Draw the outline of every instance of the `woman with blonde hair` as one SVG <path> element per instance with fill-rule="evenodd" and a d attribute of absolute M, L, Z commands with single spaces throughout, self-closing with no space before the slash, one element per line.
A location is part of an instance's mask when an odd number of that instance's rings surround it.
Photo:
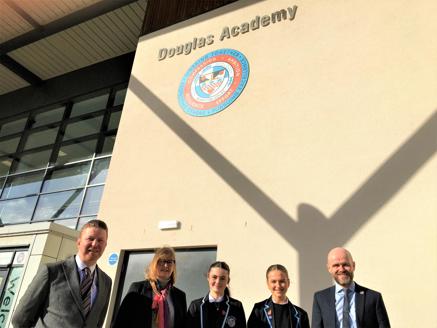
<path fill-rule="evenodd" d="M 169 247 L 164 247 L 157 250 L 150 264 L 146 273 L 146 280 L 132 283 L 127 294 L 122 302 L 113 326 L 117 328 L 124 327 L 159 328 L 182 328 L 185 326 L 186 308 L 186 297 L 184 292 L 174 286 L 176 279 L 176 268 L 175 253 L 173 249 Z"/>

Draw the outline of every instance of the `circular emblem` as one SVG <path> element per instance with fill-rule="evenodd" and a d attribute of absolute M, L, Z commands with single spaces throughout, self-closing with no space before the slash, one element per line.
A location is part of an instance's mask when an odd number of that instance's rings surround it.
<path fill-rule="evenodd" d="M 235 327 L 236 323 L 236 318 L 233 316 L 229 316 L 227 319 L 227 325 L 230 327 Z"/>
<path fill-rule="evenodd" d="M 116 264 L 118 260 L 118 254 L 116 253 L 111 253 L 108 259 L 108 264 L 111 265 L 111 266 Z"/>
<path fill-rule="evenodd" d="M 249 73 L 249 65 L 247 59 L 241 52 L 231 49 L 221 49 L 209 53 L 203 56 L 194 63 L 185 74 L 181 81 L 178 92 L 178 96 L 179 104 L 186 113 L 193 116 L 209 116 L 221 111 L 230 105 L 242 92 L 247 82 Z"/>

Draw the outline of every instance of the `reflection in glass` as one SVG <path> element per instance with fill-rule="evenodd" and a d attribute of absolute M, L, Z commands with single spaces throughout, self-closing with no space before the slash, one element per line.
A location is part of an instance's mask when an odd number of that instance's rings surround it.
<path fill-rule="evenodd" d="M 16 150 L 21 137 L 22 136 L 18 137 L 17 137 L 1 141 L 0 142 L 0 156 L 8 154 L 15 153 Z"/>
<path fill-rule="evenodd" d="M 83 164 L 63 167 L 52 170 L 47 173 L 44 183 L 42 192 L 50 192 L 81 187 L 83 187 L 86 183 L 87 178 L 90 166 L 90 162 L 88 162 Z"/>
<path fill-rule="evenodd" d="M 21 223 L 30 221 L 36 203 L 37 195 L 32 197 L 20 198 L 17 199 L 0 201 L 0 219 L 3 224 L 10 224 Z"/>
<path fill-rule="evenodd" d="M 65 108 L 66 107 L 62 107 L 39 113 L 34 116 L 33 121 L 34 121 L 32 127 L 37 127 L 48 124 L 58 122 L 62 120 Z"/>
<path fill-rule="evenodd" d="M 1 199 L 7 199 L 27 196 L 32 195 L 39 193 L 44 173 L 44 171 L 38 171 L 40 172 L 30 174 L 8 177 Z"/>
<path fill-rule="evenodd" d="M 110 119 L 109 121 L 107 130 L 117 129 L 118 127 L 121 116 L 122 111 L 119 111 L 111 113 Z"/>
<path fill-rule="evenodd" d="M 88 119 L 68 124 L 66 128 L 63 140 L 69 140 L 75 138 L 77 138 L 101 132 L 100 131 L 103 116 L 99 116 L 97 117 Z"/>
<path fill-rule="evenodd" d="M 58 154 L 57 163 L 66 163 L 80 160 L 85 159 L 92 157 L 95 151 L 96 146 L 97 142 L 97 139 L 92 139 L 92 140 L 80 142 L 64 146 L 61 147 Z"/>
<path fill-rule="evenodd" d="M 70 218 L 78 216 L 83 193 L 83 189 L 78 190 L 74 190 L 41 195 L 38 202 L 36 210 L 34 216 L 34 220 L 48 220 L 58 218 Z"/>
<path fill-rule="evenodd" d="M 18 165 L 16 169 L 16 172 L 21 172 L 23 171 L 37 169 L 42 168 L 47 166 L 51 152 L 51 148 L 43 151 L 24 154 L 21 157 L 19 161 Z"/>
<path fill-rule="evenodd" d="M 92 168 L 89 184 L 97 184 L 104 183 L 106 179 L 108 168 L 109 168 L 110 158 L 108 158 L 110 157 L 98 160 L 97 159 L 94 163 L 93 170 Z"/>
<path fill-rule="evenodd" d="M 90 113 L 100 110 L 105 109 L 107 105 L 109 94 L 105 94 L 100 96 L 88 99 L 75 103 L 72 108 L 71 117 L 75 117 L 83 114 Z"/>
<path fill-rule="evenodd" d="M 0 176 L 6 175 L 9 171 L 12 161 L 12 159 L 5 157 L 1 158 L 0 159 Z"/>
<path fill-rule="evenodd" d="M 112 154 L 112 151 L 114 146 L 116 135 L 112 135 L 110 136 L 106 136 L 104 140 L 104 142 L 100 155 L 108 155 Z"/>
<path fill-rule="evenodd" d="M 0 196 L 1 196 L 3 188 L 4 183 L 6 179 L 7 178 L 0 178 Z"/>
<path fill-rule="evenodd" d="M 4 123 L 4 124 L 0 126 L 0 137 L 16 133 L 21 132 L 24 130 L 26 122 L 27 122 L 27 117 L 21 119 L 10 122 Z"/>
<path fill-rule="evenodd" d="M 81 211 L 81 215 L 92 215 L 97 214 L 99 208 L 100 202 L 102 195 L 104 186 L 98 186 L 94 187 L 89 187 L 87 190 L 83 206 Z"/>
<path fill-rule="evenodd" d="M 114 106 L 117 106 L 123 104 L 126 96 L 127 88 L 120 90 L 116 92 L 114 100 Z"/>
<path fill-rule="evenodd" d="M 73 218 L 75 219 L 69 219 L 55 220 L 54 222 L 57 224 L 65 226 L 72 229 L 76 229 L 77 223 L 78 222 L 77 218 Z"/>
<path fill-rule="evenodd" d="M 29 149 L 43 146 L 47 145 L 52 144 L 55 142 L 58 130 L 58 127 L 50 129 L 46 129 L 41 131 L 31 133 L 28 135 L 26 143 L 24 147 L 25 150 Z"/>

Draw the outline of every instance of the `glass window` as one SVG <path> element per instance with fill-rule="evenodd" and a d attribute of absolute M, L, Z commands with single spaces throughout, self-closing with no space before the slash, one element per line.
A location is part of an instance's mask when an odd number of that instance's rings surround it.
<path fill-rule="evenodd" d="M 50 192 L 81 187 L 85 186 L 88 175 L 90 166 L 90 162 L 78 165 L 67 166 L 55 169 L 48 172 L 45 179 L 42 192 Z"/>
<path fill-rule="evenodd" d="M 104 186 L 97 186 L 95 187 L 89 187 L 87 190 L 83 206 L 81 211 L 81 215 L 93 215 L 98 213 L 99 206 L 103 191 Z"/>
<path fill-rule="evenodd" d="M 112 154 L 112 152 L 114 145 L 116 136 L 114 135 L 110 135 L 112 136 L 106 136 L 104 140 L 104 142 L 100 155 L 108 155 Z"/>
<path fill-rule="evenodd" d="M 41 131 L 29 133 L 26 143 L 24 147 L 25 150 L 29 149 L 43 146 L 47 145 L 52 144 L 55 142 L 58 130 L 58 127 L 55 128 L 47 129 Z"/>
<path fill-rule="evenodd" d="M 3 188 L 4 183 L 6 179 L 7 178 L 0 178 L 0 196 L 1 196 Z"/>
<path fill-rule="evenodd" d="M 19 137 L 17 137 L 0 141 L 0 156 L 3 155 L 14 153 L 15 153 L 16 150 L 19 142 L 21 138 L 21 136 Z"/>
<path fill-rule="evenodd" d="M 97 117 L 84 120 L 68 124 L 66 128 L 64 136 L 64 140 L 69 140 L 97 133 L 99 134 L 103 117 L 102 115 Z"/>
<path fill-rule="evenodd" d="M 44 171 L 40 171 L 40 172 L 29 174 L 9 177 L 4 187 L 4 191 L 0 199 L 7 199 L 27 196 L 32 195 L 39 193 L 44 173 Z"/>
<path fill-rule="evenodd" d="M 35 115 L 33 119 L 33 123 L 32 127 L 37 127 L 48 124 L 58 122 L 62 120 L 65 108 L 66 107 L 62 107 L 39 113 Z"/>
<path fill-rule="evenodd" d="M 4 158 L 0 158 L 0 176 L 6 175 L 9 171 L 12 161 L 13 160 L 7 157 L 2 157 Z"/>
<path fill-rule="evenodd" d="M 20 198 L 17 199 L 0 201 L 0 218 L 3 224 L 13 224 L 26 222 L 30 221 L 37 199 L 37 195 L 32 197 Z"/>
<path fill-rule="evenodd" d="M 116 92 L 114 100 L 114 106 L 117 106 L 123 104 L 126 96 L 127 90 L 127 88 L 120 90 Z"/>
<path fill-rule="evenodd" d="M 38 202 L 36 210 L 34 216 L 34 220 L 48 220 L 58 218 L 72 218 L 77 216 L 79 212 L 81 201 L 82 201 L 83 189 L 74 190 L 41 195 Z"/>
<path fill-rule="evenodd" d="M 117 129 L 120 121 L 122 111 L 118 111 L 116 112 L 111 113 L 110 119 L 109 121 L 107 130 L 110 130 Z"/>
<path fill-rule="evenodd" d="M 97 159 L 94 163 L 93 170 L 92 168 L 89 184 L 97 184 L 104 183 L 106 179 L 108 168 L 109 168 L 110 158 L 108 158 L 110 157 L 98 160 Z"/>
<path fill-rule="evenodd" d="M 61 147 L 58 154 L 57 163 L 66 163 L 80 160 L 85 159 L 92 157 L 95 152 L 97 141 L 97 139 L 93 139 L 87 141 L 79 142 L 67 145 Z"/>
<path fill-rule="evenodd" d="M 100 110 L 105 109 L 107 105 L 109 94 L 106 94 L 99 96 L 81 101 L 76 103 L 73 105 L 71 113 L 71 117 L 75 117 L 83 114 L 90 113 Z"/>
<path fill-rule="evenodd" d="M 27 122 L 27 117 L 10 122 L 4 123 L 4 124 L 0 126 L 0 137 L 16 133 L 21 132 L 24 130 L 26 122 Z"/>
<path fill-rule="evenodd" d="M 75 218 L 73 219 L 69 219 L 55 220 L 54 222 L 57 224 L 65 226 L 72 229 L 76 229 L 77 224 L 78 220 L 79 219 Z"/>
<path fill-rule="evenodd" d="M 51 152 L 53 150 L 49 149 L 47 150 L 23 154 L 20 159 L 18 165 L 16 169 L 16 172 L 20 172 L 30 170 L 42 168 L 47 166 Z"/>

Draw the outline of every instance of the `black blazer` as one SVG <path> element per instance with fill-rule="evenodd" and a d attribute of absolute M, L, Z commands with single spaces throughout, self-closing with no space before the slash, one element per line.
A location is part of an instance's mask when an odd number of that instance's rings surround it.
<path fill-rule="evenodd" d="M 146 281 L 135 282 L 130 286 L 129 290 L 121 304 L 116 317 L 113 323 L 112 327 L 121 328 L 139 327 L 140 328 L 150 328 L 152 323 L 152 313 L 153 291 L 149 281 L 145 280 Z M 170 328 L 185 328 L 186 308 L 186 297 L 185 293 L 176 287 L 172 286 L 169 291 L 167 298 L 167 303 L 168 305 Z"/>
<path fill-rule="evenodd" d="M 357 323 L 358 328 L 389 328 L 390 326 L 389 320 L 385 306 L 382 297 L 380 293 L 361 286 L 355 283 L 355 303 Z M 316 292 L 314 296 L 312 316 L 312 328 L 336 328 L 335 291 L 335 286 Z"/>
<path fill-rule="evenodd" d="M 263 301 L 255 304 L 251 313 L 247 324 L 247 328 L 275 328 L 274 316 L 273 315 L 273 303 L 271 297 Z M 292 304 L 289 300 L 290 317 L 292 321 L 292 328 L 309 328 L 309 319 L 306 311 L 299 307 Z M 283 327 L 275 327 L 277 328 L 281 328 Z"/>
<path fill-rule="evenodd" d="M 186 328 L 203 328 L 216 327 L 216 323 L 214 323 L 208 320 L 208 308 L 210 308 L 207 303 L 209 303 L 208 296 L 192 301 L 189 307 L 187 315 L 187 323 Z M 246 328 L 246 320 L 245 316 L 244 309 L 241 302 L 237 300 L 227 296 L 225 296 L 225 300 L 223 302 L 223 311 L 225 311 L 224 320 L 225 325 L 223 327 L 220 323 L 220 327 Z"/>

